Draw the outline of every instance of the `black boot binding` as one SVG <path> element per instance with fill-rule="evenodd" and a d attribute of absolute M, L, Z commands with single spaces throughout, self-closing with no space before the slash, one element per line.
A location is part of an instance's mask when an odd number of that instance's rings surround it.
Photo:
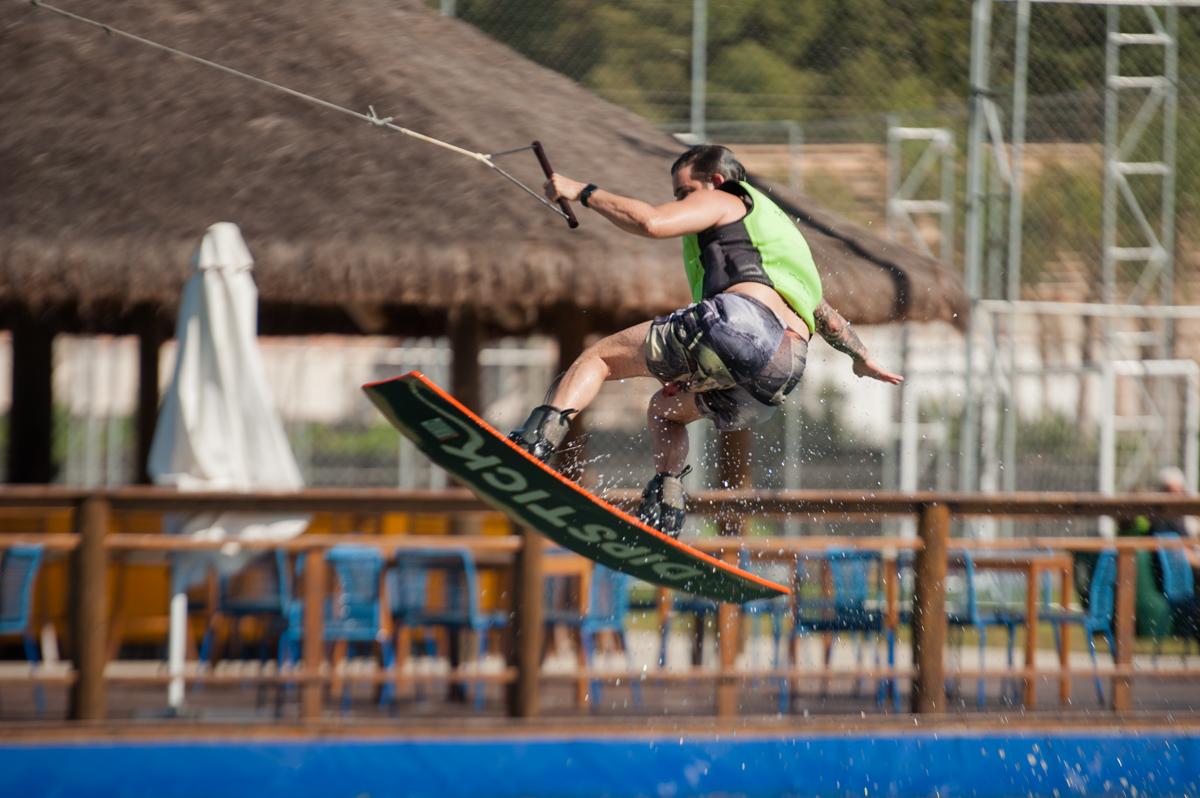
<path fill-rule="evenodd" d="M 508 437 L 524 450 L 543 462 L 548 462 L 565 439 L 570 425 L 570 416 L 578 411 L 573 409 L 561 410 L 549 405 L 543 405 L 535 408 L 531 413 L 524 426 L 510 433 Z"/>
<path fill-rule="evenodd" d="M 653 477 L 643 492 L 642 500 L 635 513 L 636 517 L 647 525 L 674 538 L 678 538 L 683 528 L 686 516 L 686 496 L 681 481 L 684 476 L 691 472 L 691 466 L 686 466 L 679 474 L 660 472 Z"/>

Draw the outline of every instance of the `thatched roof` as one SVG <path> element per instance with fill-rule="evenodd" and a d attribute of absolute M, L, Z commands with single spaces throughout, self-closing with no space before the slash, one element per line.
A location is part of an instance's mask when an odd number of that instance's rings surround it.
<path fill-rule="evenodd" d="M 582 208 L 578 231 L 479 163 L 57 16 L 14 0 L 0 5 L 0 100 L 7 122 L 0 127 L 0 303 L 106 309 L 116 314 L 140 304 L 173 307 L 190 272 L 187 262 L 208 225 L 220 220 L 239 224 L 257 260 L 256 275 L 264 305 L 322 310 L 298 317 L 313 324 L 348 305 L 383 309 L 393 316 L 450 314 L 471 306 L 504 329 L 530 329 L 546 308 L 572 306 L 610 315 L 612 323 L 644 318 L 687 303 L 677 241 L 654 242 L 627 235 Z M 186 3 L 157 0 L 59 0 L 63 8 L 364 113 L 369 105 L 398 124 L 473 151 L 503 151 L 541 140 L 557 170 L 654 203 L 671 199 L 667 167 L 682 147 L 643 120 L 516 54 L 461 21 L 441 17 L 419 0 L 196 0 Z M 937 264 L 890 245 L 884 269 L 847 222 L 799 204 L 824 234 L 809 226 L 834 304 L 859 322 L 882 322 L 904 315 L 895 298 L 895 267 L 911 287 L 938 286 L 957 298 L 939 305 L 914 294 L 909 308 L 923 318 L 949 318 L 962 306 L 960 285 Z M 501 164 L 535 187 L 543 180 L 531 152 L 503 158 Z"/>

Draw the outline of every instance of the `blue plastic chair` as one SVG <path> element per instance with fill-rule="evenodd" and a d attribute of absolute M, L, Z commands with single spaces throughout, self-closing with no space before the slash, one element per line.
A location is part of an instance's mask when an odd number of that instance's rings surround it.
<path fill-rule="evenodd" d="M 770 616 L 774 647 L 773 667 L 779 668 L 783 626 L 783 619 L 788 613 L 790 599 L 786 596 L 747 601 L 739 605 L 744 617 L 749 618 L 753 627 L 757 627 L 756 619 L 765 615 Z M 672 616 L 693 615 L 697 626 L 697 643 L 693 656 L 694 664 L 699 665 L 700 646 L 707 617 L 718 615 L 720 602 L 685 593 L 673 593 L 671 605 Z M 739 567 L 744 570 L 757 573 L 774 581 L 785 581 L 790 575 L 781 578 L 780 574 L 771 572 L 771 567 L 780 563 L 756 563 L 750 557 L 748 551 L 739 552 Z M 662 625 L 660 646 L 659 667 L 664 668 L 668 636 L 671 629 L 671 619 Z"/>
<path fill-rule="evenodd" d="M 1100 632 L 1106 637 L 1111 655 L 1115 653 L 1112 630 L 1117 563 L 1115 550 L 1107 550 L 1100 553 L 1093 570 L 1088 595 L 1088 608 L 1082 612 L 1064 610 L 1056 612 L 1052 611 L 1038 614 L 1040 619 L 1050 622 L 1054 629 L 1056 645 L 1061 657 L 1062 651 L 1061 624 L 1076 623 L 1085 631 L 1094 668 L 1098 666 L 1094 635 Z M 1100 704 L 1104 703 L 1103 687 L 1098 672 L 1095 677 L 1095 686 Z"/>
<path fill-rule="evenodd" d="M 660 649 L 658 661 L 660 670 L 665 668 L 668 639 L 675 620 L 688 614 L 694 618 L 695 630 L 692 659 L 693 665 L 700 666 L 706 620 L 710 616 L 716 616 L 719 610 L 719 603 L 713 600 L 685 593 L 671 591 L 669 615 L 661 625 Z"/>
<path fill-rule="evenodd" d="M 0 561 L 0 636 L 18 635 L 22 637 L 26 656 L 31 664 L 31 670 L 40 660 L 40 651 L 32 628 L 32 591 L 43 557 L 43 547 L 39 544 L 18 544 L 4 551 Z M 39 683 L 34 686 L 35 705 L 39 714 L 45 711 L 46 705 L 44 689 Z"/>
<path fill-rule="evenodd" d="M 742 614 L 750 623 L 752 637 L 760 625 L 759 619 L 765 616 L 770 618 L 773 645 L 772 668 L 777 671 L 781 668 L 781 648 L 784 619 L 790 607 L 790 598 L 786 596 L 750 600 L 741 605 Z M 739 565 L 742 569 L 776 581 L 787 581 L 791 575 L 780 576 L 776 571 L 780 568 L 789 568 L 785 563 L 755 563 L 746 551 L 742 551 L 739 556 Z M 780 714 L 786 710 L 787 677 L 780 677 Z"/>
<path fill-rule="evenodd" d="M 832 592 L 828 597 L 815 600 L 802 598 L 805 575 L 803 563 L 798 563 L 793 610 L 793 625 L 788 644 L 788 652 L 794 651 L 796 637 L 808 633 L 857 633 L 861 634 L 857 657 L 858 665 L 862 665 L 863 649 L 868 634 L 880 635 L 885 631 L 885 603 L 882 592 L 882 558 L 879 552 L 831 548 L 825 553 L 825 562 L 829 570 Z M 887 681 L 880 680 L 875 701 L 881 704 L 886 693 Z M 788 685 L 786 679 L 780 704 L 784 711 L 788 706 Z M 832 653 L 832 638 L 825 648 L 825 667 L 829 666 Z"/>
<path fill-rule="evenodd" d="M 1014 661 L 1015 627 L 1024 622 L 1024 614 L 1005 607 L 999 607 L 981 610 L 980 606 L 977 574 L 970 550 L 962 550 L 963 576 L 961 589 L 955 590 L 956 581 L 948 574 L 946 590 L 947 624 L 960 629 L 970 626 L 975 629 L 979 640 L 979 666 L 981 673 L 985 668 L 986 630 L 987 626 L 1001 626 L 1007 629 L 1007 660 L 1010 671 Z M 977 706 L 985 706 L 985 681 L 981 674 L 977 686 Z"/>
<path fill-rule="evenodd" d="M 1190 628 L 1183 635 L 1184 647 L 1182 656 L 1186 657 L 1189 647 L 1188 640 L 1195 635 L 1195 629 L 1190 627 L 1196 622 L 1191 614 L 1195 594 L 1194 575 L 1185 552 L 1178 548 L 1160 548 L 1155 551 L 1162 582 L 1162 590 L 1175 618 L 1186 618 Z M 1159 538 L 1179 540 L 1180 536 L 1177 532 L 1158 532 L 1155 536 Z M 1155 637 L 1155 655 L 1157 656 L 1161 642 L 1161 637 Z"/>
<path fill-rule="evenodd" d="M 481 662 L 486 654 L 490 631 L 505 628 L 508 614 L 500 610 L 487 612 L 482 609 L 478 569 L 473 553 L 469 548 L 439 549 L 401 549 L 396 551 L 396 566 L 389 570 L 387 577 L 391 611 L 398 635 L 403 627 L 421 629 L 425 634 L 426 651 L 431 656 L 437 652 L 432 631 L 436 627 L 446 628 L 452 636 L 468 630 L 476 636 L 476 660 Z M 485 697 L 483 682 L 476 682 L 474 701 L 476 709 L 482 709 Z M 461 689 L 466 690 L 467 684 L 464 679 Z"/>
<path fill-rule="evenodd" d="M 587 665 L 590 669 L 594 663 L 596 636 L 601 633 L 610 633 L 616 636 L 626 656 L 627 663 L 632 674 L 633 666 L 627 641 L 627 620 L 630 612 L 629 599 L 629 587 L 631 579 L 628 575 L 597 564 L 593 571 L 587 608 L 580 624 L 580 638 Z M 631 689 L 635 703 L 640 706 L 643 702 L 640 682 L 636 676 L 631 676 Z M 598 680 L 593 680 L 591 687 L 594 705 L 600 701 L 601 687 Z"/>
<path fill-rule="evenodd" d="M 346 642 L 350 647 L 379 646 L 383 668 L 387 670 L 392 667 L 393 651 L 383 620 L 381 595 L 384 558 L 378 548 L 349 545 L 339 545 L 330 549 L 326 556 L 334 576 L 334 589 L 327 601 L 324 629 L 324 637 L 327 642 Z M 390 702 L 393 687 L 386 682 L 381 689 L 380 704 L 384 705 Z M 348 682 L 343 691 L 343 709 L 349 709 L 349 687 Z"/>
<path fill-rule="evenodd" d="M 772 663 L 774 668 L 779 669 L 783 626 L 783 620 L 789 610 L 789 596 L 779 596 L 771 598 L 755 599 L 741 604 L 742 612 L 753 621 L 760 616 L 770 616 L 773 641 L 773 652 Z M 739 556 L 739 567 L 746 571 L 777 581 L 785 581 L 790 578 L 789 574 L 781 575 L 770 567 L 789 568 L 783 563 L 774 563 L 756 564 L 750 558 L 748 552 L 742 551 Z"/>
<path fill-rule="evenodd" d="M 582 574 L 550 573 L 552 569 L 548 567 L 543 577 L 543 616 L 544 632 L 543 657 L 555 642 L 555 632 L 561 626 L 579 633 L 589 596 L 583 594 L 580 578 Z M 577 557 L 574 553 L 556 548 L 549 548 L 544 553 L 546 560 L 551 561 L 557 557 Z M 581 668 L 586 667 L 586 659 L 581 641 L 576 633 L 575 641 L 578 645 L 578 663 Z M 586 567 L 588 577 L 583 583 L 589 583 L 594 564 L 589 560 Z"/>
<path fill-rule="evenodd" d="M 695 642 L 693 648 L 693 665 L 699 665 L 707 618 L 719 614 L 720 602 L 689 594 L 672 592 L 671 614 L 661 626 L 660 652 L 658 660 L 659 668 L 664 669 L 668 638 L 673 626 L 673 620 L 684 615 L 692 615 L 696 626 Z M 770 616 L 773 641 L 773 668 L 779 669 L 782 649 L 783 619 L 788 614 L 790 598 L 786 596 L 747 601 L 739 605 L 743 618 L 748 619 L 753 630 L 759 626 L 758 619 L 764 616 Z M 753 572 L 767 570 L 761 565 L 753 562 L 746 551 L 739 552 L 739 568 Z M 764 573 L 772 581 L 782 581 L 777 573 Z M 781 708 L 786 700 L 781 691 Z M 780 682 L 786 684 L 786 676 Z"/>
<path fill-rule="evenodd" d="M 201 644 L 199 655 L 200 661 L 212 663 L 217 628 L 220 621 L 229 621 L 234 631 L 238 629 L 241 619 L 248 617 L 264 617 L 268 625 L 259 642 L 259 659 L 264 662 L 267 657 L 267 644 L 272 637 L 284 635 L 288 627 L 288 609 L 292 603 L 292 588 L 286 551 L 278 550 L 253 561 L 246 571 L 253 569 L 259 578 L 252 583 L 253 590 L 246 590 L 246 582 L 231 578 L 224 574 L 218 575 L 216 604 Z M 240 652 L 242 640 L 238 637 L 233 640 L 235 653 Z"/>
<path fill-rule="evenodd" d="M 385 670 L 392 668 L 392 652 L 381 609 L 381 579 L 384 567 L 384 559 L 378 548 L 346 544 L 332 547 L 326 554 L 326 562 L 332 567 L 333 587 L 325 602 L 323 640 L 327 643 L 347 642 L 349 648 L 365 645 L 380 647 L 382 664 Z M 280 663 L 299 660 L 303 629 L 303 601 L 293 598 L 288 605 L 287 626 L 280 640 Z M 384 683 L 380 693 L 380 706 L 390 703 L 393 691 L 391 683 Z M 342 706 L 346 711 L 350 705 L 350 685 L 348 679 L 343 687 Z M 296 575 L 303 575 L 304 556 L 297 557 Z"/>

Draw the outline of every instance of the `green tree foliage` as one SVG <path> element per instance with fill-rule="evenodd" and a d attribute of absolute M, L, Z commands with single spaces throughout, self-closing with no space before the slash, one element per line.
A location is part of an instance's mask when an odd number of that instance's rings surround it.
<path fill-rule="evenodd" d="M 967 99 L 972 3 L 960 0 L 708 0 L 708 86 L 710 119 L 793 119 L 799 121 L 960 105 Z M 693 3 L 678 0 L 457 0 L 457 15 L 518 51 L 657 121 L 685 121 L 688 116 Z M 1102 89 L 1105 71 L 1106 8 L 1097 5 L 1037 4 L 1030 31 L 1029 90 L 1033 97 Z M 993 5 L 992 85 L 1002 90 L 1011 83 L 1015 2 Z M 1186 11 L 1180 14 L 1180 77 L 1200 77 L 1200 15 Z M 1160 50 L 1125 47 L 1122 70 L 1126 74 L 1151 73 L 1162 66 Z M 1123 27 L 1151 29 L 1136 9 L 1124 12 Z"/>
<path fill-rule="evenodd" d="M 706 115 L 711 122 L 802 121 L 806 141 L 881 141 L 879 114 L 894 114 L 913 127 L 954 127 L 959 148 L 964 147 L 973 4 L 967 0 L 708 0 Z M 508 45 L 658 124 L 686 124 L 690 117 L 693 3 L 686 0 L 457 0 L 457 15 Z M 1104 139 L 1107 9 L 1097 5 L 1038 3 L 1032 8 L 1027 85 L 1030 97 L 1027 139 L 1030 143 L 1069 142 L 1098 146 Z M 1077 162 L 1034 174 L 1027 185 L 1022 283 L 1032 285 L 1065 259 L 1083 263 L 1088 276 L 1098 280 L 1102 185 L 1097 167 Z M 1195 240 L 1200 201 L 1200 29 L 1200 10 L 1179 9 L 1178 49 L 1180 78 L 1176 192 L 1179 236 Z M 1016 2 L 993 3 L 990 85 L 1001 109 L 1012 91 Z M 1158 46 L 1121 47 L 1122 75 L 1161 75 L 1164 54 Z M 1154 218 L 1161 206 L 1159 178 L 1133 176 L 1129 183 L 1141 206 Z M 1147 33 L 1155 29 L 1141 8 L 1121 10 L 1121 31 Z M 1162 137 L 1154 122 L 1146 132 L 1140 150 L 1126 153 L 1132 159 L 1156 160 Z M 1118 243 L 1138 244 L 1137 220 L 1124 210 L 1118 216 Z M 1139 111 L 1134 97 L 1122 98 L 1122 129 L 1126 129 Z M 820 193 L 821 186 L 812 182 L 805 189 Z"/>
<path fill-rule="evenodd" d="M 969 6 L 958 0 L 913 0 L 904 4 L 877 0 L 762 0 L 743 2 L 712 0 L 709 10 L 708 55 L 710 119 L 806 119 L 925 107 L 950 102 L 962 96 L 969 44 Z M 458 0 L 458 15 L 524 54 L 657 121 L 684 121 L 688 114 L 692 25 L 691 3 L 666 0 L 612 0 L 601 4 L 570 0 Z"/>

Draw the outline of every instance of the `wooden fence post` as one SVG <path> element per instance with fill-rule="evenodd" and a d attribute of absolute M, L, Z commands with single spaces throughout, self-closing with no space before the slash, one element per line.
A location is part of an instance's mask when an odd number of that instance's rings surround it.
<path fill-rule="evenodd" d="M 1117 560 L 1117 576 L 1115 588 L 1114 611 L 1114 662 L 1117 667 L 1132 665 L 1135 630 L 1135 612 L 1137 581 L 1136 551 L 1128 548 L 1119 549 Z M 1128 676 L 1115 676 L 1112 681 L 1112 707 L 1115 712 L 1127 711 L 1132 705 L 1132 678 Z"/>
<path fill-rule="evenodd" d="M 947 544 L 949 531 L 950 513 L 948 505 L 934 503 L 921 506 L 919 533 L 923 541 L 923 548 L 916 553 L 914 567 L 915 576 L 912 633 L 915 671 L 912 696 L 913 711 L 919 713 L 933 713 L 945 711 L 944 678 L 944 654 L 947 624 L 945 609 L 945 581 L 947 570 Z"/>
<path fill-rule="evenodd" d="M 752 460 L 753 438 L 750 430 L 736 430 L 722 433 L 718 436 L 717 464 L 718 478 L 723 489 L 745 489 L 753 486 Z M 733 671 L 742 643 L 741 607 L 737 604 L 722 602 L 718 607 L 716 626 L 719 659 L 722 675 Z M 739 679 L 723 675 L 717 679 L 715 708 L 717 717 L 731 717 L 738 715 Z M 719 534 L 723 537 L 743 537 L 750 518 L 741 511 L 719 517 Z M 736 565 L 739 559 L 736 551 L 729 551 L 723 557 L 724 561 Z"/>
<path fill-rule="evenodd" d="M 100 720 L 105 717 L 107 706 L 104 675 L 107 653 L 108 591 L 108 560 L 104 542 L 110 520 L 110 507 L 107 499 L 93 495 L 86 499 L 75 512 L 74 523 L 80 541 L 72 557 L 72 589 L 70 609 L 74 664 L 77 677 L 71 689 L 68 716 L 71 720 Z"/>
<path fill-rule="evenodd" d="M 541 535 L 529 528 L 521 528 L 523 544 L 517 556 L 513 598 L 512 653 L 517 670 L 516 681 L 510 685 L 508 697 L 508 713 L 514 717 L 534 717 L 540 714 L 539 688 L 544 616 L 542 591 L 543 571 L 542 557 L 543 543 Z"/>
<path fill-rule="evenodd" d="M 324 685 L 318 678 L 324 657 L 323 614 L 324 616 L 326 567 L 323 548 L 310 548 L 305 553 L 303 588 L 303 600 L 304 604 L 302 654 L 304 680 L 301 689 L 301 717 L 306 720 L 319 719 L 322 713 Z"/>
<path fill-rule="evenodd" d="M 741 609 L 739 605 L 721 601 L 718 607 L 717 620 L 717 629 L 718 651 L 722 676 L 718 679 L 716 691 L 716 716 L 721 717 L 732 717 L 738 714 L 739 681 L 736 677 L 724 675 L 733 672 L 740 649 L 742 632 Z M 727 552 L 721 559 L 733 565 L 737 565 L 737 553 Z"/>

